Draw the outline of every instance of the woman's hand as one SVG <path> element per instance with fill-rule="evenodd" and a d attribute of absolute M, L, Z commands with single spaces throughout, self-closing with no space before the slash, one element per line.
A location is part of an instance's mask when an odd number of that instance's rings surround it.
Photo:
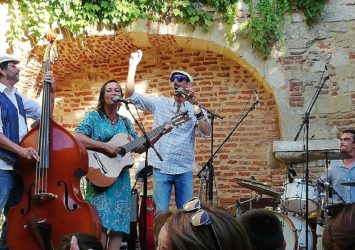
<path fill-rule="evenodd" d="M 119 147 L 112 146 L 107 143 L 103 143 L 103 148 L 102 146 L 103 152 L 104 154 L 111 158 L 113 158 L 117 156 L 117 154 L 119 154 L 121 150 L 121 148 Z"/>

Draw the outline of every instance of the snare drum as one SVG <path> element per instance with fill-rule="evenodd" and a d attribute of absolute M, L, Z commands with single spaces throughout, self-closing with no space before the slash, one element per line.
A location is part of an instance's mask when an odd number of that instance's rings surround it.
<path fill-rule="evenodd" d="M 295 250 L 293 249 L 302 250 L 306 250 L 306 222 L 301 216 L 295 215 L 283 215 L 285 214 L 275 212 L 282 224 L 283 232 L 286 243 L 286 250 Z M 308 238 L 308 250 L 312 250 L 313 246 L 313 235 L 311 230 L 309 226 L 307 232 Z"/>
<path fill-rule="evenodd" d="M 284 188 L 286 188 L 282 197 L 282 205 L 286 210 L 291 211 L 296 213 L 300 213 L 304 214 L 306 211 L 306 182 L 300 179 L 296 179 L 291 183 L 287 183 Z M 309 182 L 308 189 L 308 212 L 311 213 L 319 209 L 319 191 L 316 185 Z"/>

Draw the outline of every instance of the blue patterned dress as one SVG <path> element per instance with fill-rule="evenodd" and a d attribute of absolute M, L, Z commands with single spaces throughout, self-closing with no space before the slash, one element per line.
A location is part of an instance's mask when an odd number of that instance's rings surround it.
<path fill-rule="evenodd" d="M 113 185 L 101 191 L 99 191 L 90 184 L 87 185 L 86 196 L 86 200 L 97 208 L 101 221 L 103 227 L 116 232 L 129 233 L 130 229 L 130 215 L 131 193 L 129 169 L 125 168 L 121 173 Z M 124 133 L 132 135 L 133 139 L 138 137 L 130 121 L 126 119 L 129 131 L 127 131 L 126 125 L 121 116 L 113 126 L 110 121 L 105 115 L 102 118 L 97 111 L 88 111 L 83 120 L 75 130 L 75 133 L 83 134 L 94 140 L 99 141 L 107 142 L 115 135 L 119 133 Z"/>

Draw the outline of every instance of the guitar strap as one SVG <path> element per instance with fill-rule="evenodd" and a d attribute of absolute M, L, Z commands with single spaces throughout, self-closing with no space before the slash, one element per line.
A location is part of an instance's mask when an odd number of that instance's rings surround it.
<path fill-rule="evenodd" d="M 123 121 L 124 121 L 127 132 L 132 136 L 133 136 L 133 134 L 129 125 L 126 117 L 121 116 Z"/>

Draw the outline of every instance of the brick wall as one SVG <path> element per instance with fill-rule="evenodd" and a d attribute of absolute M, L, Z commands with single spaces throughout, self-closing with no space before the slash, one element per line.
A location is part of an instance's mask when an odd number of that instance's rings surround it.
<path fill-rule="evenodd" d="M 234 46 L 230 47 L 225 41 L 223 29 L 217 22 L 208 34 L 197 30 L 193 31 L 177 24 L 162 25 L 140 21 L 125 32 L 112 35 L 91 36 L 84 41 L 67 37 L 58 42 L 60 57 L 54 69 L 58 87 L 55 114 L 56 121 L 72 132 L 86 111 L 95 107 L 99 89 L 102 83 L 109 79 L 125 80 L 127 72 L 127 60 L 131 51 L 142 48 L 145 54 L 137 75 L 137 88 L 148 95 L 171 95 L 171 87 L 167 79 L 171 70 L 179 68 L 188 70 L 196 79 L 195 85 L 202 104 L 225 117 L 223 120 L 216 119 L 214 144 L 216 149 L 236 124 L 254 89 L 258 90 L 262 104 L 261 108 L 250 113 L 225 146 L 215 161 L 219 197 L 223 203 L 233 203 L 236 198 L 249 195 L 249 191 L 238 187 L 235 178 L 249 178 L 254 175 L 258 181 L 271 183 L 271 188 L 281 192 L 284 181 L 284 171 L 280 163 L 274 159 L 272 151 L 272 142 L 276 140 L 293 140 L 312 97 L 318 87 L 326 64 L 331 78 L 326 82 L 310 117 L 310 137 L 317 139 L 333 139 L 340 130 L 355 127 L 355 93 L 354 72 L 355 52 L 353 40 L 354 34 L 354 6 L 344 1 L 329 1 L 319 23 L 308 27 L 301 13 L 290 16 L 285 31 L 285 47 L 281 49 L 275 46 L 270 56 L 264 60 L 255 53 L 249 43 L 238 37 Z M 22 72 L 22 79 L 18 86 L 22 92 L 35 98 L 40 98 L 43 47 L 37 47 L 28 52 L 28 56 L 22 59 L 28 61 Z M 196 171 L 209 159 L 210 141 L 198 138 L 196 149 Z M 324 162 L 311 162 L 310 175 L 314 180 L 323 169 Z M 149 128 L 152 117 L 143 113 L 143 123 Z M 297 173 L 302 176 L 303 166 L 299 166 Z M 198 179 L 194 190 L 198 190 Z"/>
<path fill-rule="evenodd" d="M 245 113 L 254 101 L 254 89 L 259 92 L 261 107 L 251 112 L 239 126 L 214 160 L 218 196 L 222 204 L 234 203 L 237 198 L 249 196 L 249 190 L 239 187 L 236 183 L 236 178 L 250 179 L 254 175 L 258 181 L 270 183 L 271 188 L 279 190 L 283 182 L 283 171 L 278 162 L 274 160 L 272 153 L 272 142 L 280 139 L 278 111 L 273 94 L 247 70 L 232 60 L 216 53 L 211 51 L 201 51 L 177 48 L 169 44 L 164 46 L 165 38 L 160 46 L 143 48 L 144 56 L 137 72 L 137 89 L 148 95 L 158 96 L 162 95 L 170 96 L 172 92 L 172 87 L 168 80 L 169 73 L 175 69 L 181 69 L 189 71 L 196 80 L 194 86 L 201 104 L 223 116 L 223 120 L 215 119 L 214 130 L 214 150 L 218 148 L 240 119 L 243 112 Z M 71 132 L 83 117 L 85 112 L 95 108 L 100 87 L 107 79 L 115 79 L 122 83 L 126 80 L 129 51 L 119 51 L 122 53 L 113 53 L 109 59 L 99 59 L 90 60 L 86 56 L 74 67 L 69 66 L 75 63 L 65 62 L 66 67 L 55 66 L 55 71 L 57 82 L 56 104 L 54 113 L 55 119 Z M 196 172 L 206 163 L 210 156 L 210 140 L 198 137 L 196 145 Z M 141 113 L 142 117 L 148 131 L 151 127 L 152 121 L 152 115 Z M 65 60 L 75 53 L 75 49 L 71 54 L 60 54 L 60 58 Z M 199 187 L 199 180 L 195 176 L 195 193 L 197 194 Z M 69 52 L 65 44 L 61 44 L 63 51 Z M 122 113 L 127 116 L 127 112 L 123 108 Z M 102 44 L 99 38 L 96 43 Z M 59 60 L 58 65 L 64 62 Z"/>

